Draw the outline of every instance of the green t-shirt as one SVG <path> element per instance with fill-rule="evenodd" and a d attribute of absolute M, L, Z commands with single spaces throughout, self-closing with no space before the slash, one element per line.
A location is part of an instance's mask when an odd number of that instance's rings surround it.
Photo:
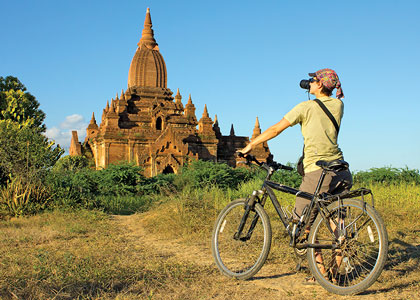
<path fill-rule="evenodd" d="M 305 173 L 312 172 L 321 168 L 314 164 L 319 160 L 331 161 L 337 159 L 343 159 L 343 155 L 337 143 L 337 132 L 333 124 L 330 119 L 322 109 L 315 101 L 310 100 L 301 103 L 296 106 L 283 117 L 290 122 L 291 126 L 301 123 L 301 129 L 304 140 L 304 161 L 303 161 Z M 334 117 L 340 127 L 344 105 L 341 100 L 329 97 L 320 97 L 319 99 L 328 109 Z"/>

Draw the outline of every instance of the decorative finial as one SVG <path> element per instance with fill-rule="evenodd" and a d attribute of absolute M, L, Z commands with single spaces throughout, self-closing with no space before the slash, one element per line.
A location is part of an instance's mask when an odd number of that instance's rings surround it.
<path fill-rule="evenodd" d="M 142 32 L 142 36 L 138 44 L 139 48 L 141 45 L 145 45 L 147 48 L 155 50 L 159 50 L 160 49 L 156 46 L 158 45 L 155 39 L 154 38 L 154 33 L 152 29 L 152 23 L 150 14 L 150 10 L 151 9 L 147 8 L 146 15 L 144 23 L 144 27 Z"/>
<path fill-rule="evenodd" d="M 218 124 L 217 114 L 215 114 L 214 123 L 215 125 Z"/>
<path fill-rule="evenodd" d="M 90 123 L 91 124 L 96 124 L 95 115 L 94 117 L 94 112 L 92 113 L 92 117 Z"/>
<path fill-rule="evenodd" d="M 193 116 L 195 119 L 195 107 L 193 103 L 192 102 L 191 94 L 189 94 L 189 98 L 187 104 L 185 105 L 185 109 L 184 111 L 186 116 Z"/>
<path fill-rule="evenodd" d="M 176 103 L 181 103 L 182 96 L 181 95 L 179 91 L 179 87 L 177 90 L 177 94 L 175 96 Z"/>
<path fill-rule="evenodd" d="M 118 101 L 119 99 L 118 92 L 117 92 L 115 100 Z"/>
<path fill-rule="evenodd" d="M 107 100 L 107 104 L 105 109 L 107 113 L 109 110 L 109 100 Z"/>
<path fill-rule="evenodd" d="M 125 100 L 125 94 L 123 88 L 121 92 L 121 96 L 120 100 Z"/>
<path fill-rule="evenodd" d="M 205 104 L 203 113 L 202 117 L 205 118 L 209 118 L 209 116 L 206 104 Z"/>
<path fill-rule="evenodd" d="M 256 117 L 256 120 L 251 139 L 252 140 L 254 139 L 261 134 L 261 131 L 258 117 Z"/>
<path fill-rule="evenodd" d="M 233 124 L 231 125 L 230 136 L 235 136 L 235 133 Z"/>

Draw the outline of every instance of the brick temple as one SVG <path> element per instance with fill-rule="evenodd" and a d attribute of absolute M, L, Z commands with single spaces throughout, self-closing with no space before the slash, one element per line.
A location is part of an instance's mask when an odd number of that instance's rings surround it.
<path fill-rule="evenodd" d="M 161 173 L 177 173 L 186 162 L 201 159 L 224 163 L 234 167 L 240 159 L 235 157 L 235 152 L 249 144 L 249 138 L 235 135 L 233 124 L 229 135 L 225 136 L 221 133 L 218 123 L 217 116 L 212 120 L 205 105 L 201 118 L 197 120 L 194 103 L 190 94 L 184 107 L 182 97 L 178 88 L 176 95 L 167 87 L 167 72 L 165 62 L 154 36 L 149 8 L 147 10 L 142 35 L 130 66 L 128 77 L 128 88 L 105 105 L 99 127 L 93 113 L 90 123 L 87 128 L 87 135 L 83 145 L 78 141 L 77 132 L 73 130 L 70 149 L 70 155 L 86 155 L 93 158 L 97 169 L 105 168 L 110 164 L 122 161 L 134 162 L 143 168 L 145 176 L 154 176 Z M 270 154 L 268 145 L 264 143 L 254 150 L 253 154 L 264 161 Z M 262 132 L 257 118 L 251 140 Z"/>

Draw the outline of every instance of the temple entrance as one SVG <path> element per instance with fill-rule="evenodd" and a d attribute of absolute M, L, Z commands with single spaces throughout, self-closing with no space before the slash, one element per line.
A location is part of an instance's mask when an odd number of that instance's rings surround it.
<path fill-rule="evenodd" d="M 169 165 L 167 166 L 166 166 L 162 173 L 165 174 L 171 174 L 175 173 L 173 168 Z"/>
<path fill-rule="evenodd" d="M 162 118 L 160 117 L 159 116 L 156 120 L 156 130 L 162 130 Z"/>

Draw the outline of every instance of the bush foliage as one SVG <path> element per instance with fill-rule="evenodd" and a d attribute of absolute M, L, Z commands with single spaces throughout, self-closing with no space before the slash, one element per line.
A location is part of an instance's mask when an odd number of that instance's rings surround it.
<path fill-rule="evenodd" d="M 100 170 L 96 170 L 86 167 L 85 161 L 81 158 L 65 158 L 54 167 L 46 178 L 45 183 L 55 194 L 55 206 L 78 207 L 103 209 L 107 212 L 109 207 L 107 203 L 113 203 L 112 207 L 117 207 L 116 201 L 119 200 L 123 202 L 131 203 L 136 196 L 140 202 L 146 202 L 139 199 L 142 197 L 159 193 L 166 189 L 172 189 L 173 174 L 155 176 L 157 177 L 147 178 L 141 174 L 142 169 L 134 164 L 126 163 L 114 164 L 105 169 Z"/>
<path fill-rule="evenodd" d="M 21 181 L 9 184 L 10 190 L 3 189 L 2 196 L 9 204 L 9 215 L 22 215 L 35 212 L 46 208 L 61 207 L 79 207 L 102 210 L 106 212 L 124 214 L 147 210 L 162 195 L 170 195 L 187 191 L 217 190 L 223 193 L 233 194 L 252 183 L 253 190 L 267 174 L 258 167 L 246 168 L 232 168 L 225 164 L 215 163 L 207 161 L 194 161 L 183 167 L 180 174 L 162 174 L 149 178 L 142 175 L 142 169 L 134 164 L 126 163 L 114 164 L 105 169 L 97 170 L 88 167 L 88 160 L 83 157 L 73 157 L 67 156 L 60 159 L 53 168 L 44 169 L 45 174 L 37 184 L 33 183 L 28 187 L 24 187 L 26 183 Z M 354 182 L 359 185 L 380 184 L 397 184 L 401 183 L 420 184 L 420 175 L 418 170 L 390 168 L 376 168 L 354 174 Z M 271 180 L 290 186 L 298 188 L 303 178 L 295 171 L 287 171 L 281 170 L 274 173 Z M 20 198 L 20 194 L 25 195 Z"/>
<path fill-rule="evenodd" d="M 400 168 L 384 167 L 382 168 L 372 168 L 367 171 L 360 171 L 353 175 L 354 183 L 363 184 L 379 183 L 384 184 L 394 184 L 407 183 L 419 185 L 420 183 L 420 175 L 419 170 L 416 169 Z"/>
<path fill-rule="evenodd" d="M 189 186 L 193 188 L 199 188 L 215 186 L 224 189 L 237 187 L 241 182 L 249 180 L 252 176 L 252 174 L 247 168 L 238 168 L 234 169 L 225 164 L 219 163 L 214 163 L 209 161 L 197 160 L 199 161 L 194 161 L 182 168 L 182 172 L 177 181 L 177 186 L 181 188 L 185 186 Z"/>

